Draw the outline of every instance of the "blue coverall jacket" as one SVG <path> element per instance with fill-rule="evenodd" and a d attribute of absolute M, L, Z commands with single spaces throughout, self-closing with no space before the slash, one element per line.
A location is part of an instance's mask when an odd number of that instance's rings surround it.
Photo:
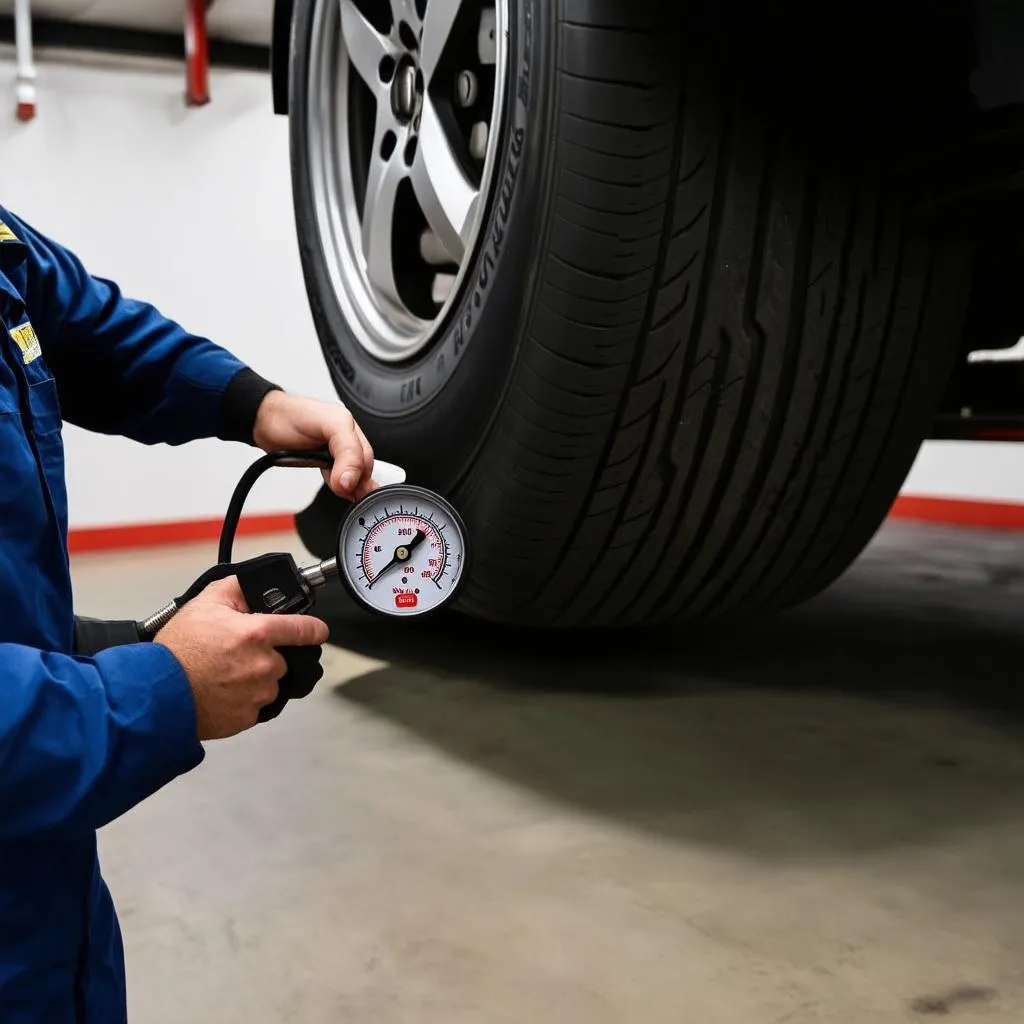
<path fill-rule="evenodd" d="M 67 551 L 67 506 L 61 431 L 63 420 L 97 432 L 122 434 L 144 443 L 179 443 L 210 436 L 250 443 L 257 405 L 270 386 L 224 350 L 168 321 L 151 306 L 124 298 L 114 284 L 90 275 L 75 256 L 0 207 L 0 1023 L 9 1024 L 117 1024 L 127 1018 L 122 940 L 110 895 L 100 873 L 94 832 L 202 761 L 189 682 L 169 650 L 155 643 L 117 647 L 87 659 L 74 654 L 74 618 Z"/>

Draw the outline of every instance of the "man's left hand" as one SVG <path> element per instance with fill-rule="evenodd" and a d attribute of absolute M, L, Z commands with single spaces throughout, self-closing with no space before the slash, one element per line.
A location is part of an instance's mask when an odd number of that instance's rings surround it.
<path fill-rule="evenodd" d="M 272 390 L 263 400 L 258 411 L 253 434 L 256 445 L 265 451 L 284 450 L 313 450 L 327 447 L 334 460 L 333 468 L 323 473 L 326 483 L 337 496 L 350 500 L 359 500 L 378 486 L 372 477 L 374 458 L 373 450 L 354 418 L 345 406 Z"/>

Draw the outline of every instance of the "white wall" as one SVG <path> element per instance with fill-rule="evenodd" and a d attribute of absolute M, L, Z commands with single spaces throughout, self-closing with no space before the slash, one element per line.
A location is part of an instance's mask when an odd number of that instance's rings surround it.
<path fill-rule="evenodd" d="M 1024 443 L 930 442 L 924 445 L 904 486 L 902 493 L 997 502 L 1024 503 Z"/>
<path fill-rule="evenodd" d="M 213 71 L 211 105 L 189 110 L 182 104 L 183 70 L 177 63 L 105 61 L 94 55 L 78 57 L 47 55 L 39 65 L 39 117 L 27 126 L 15 122 L 10 90 L 7 111 L 0 106 L 0 191 L 4 203 L 79 253 L 93 271 L 118 280 L 127 292 L 149 300 L 194 331 L 208 335 L 287 388 L 329 399 L 335 396 L 317 346 L 299 269 L 291 207 L 286 121 L 272 115 L 269 77 L 254 73 Z M 92 436 L 69 426 L 66 436 L 72 526 L 83 526 L 220 517 L 236 478 L 255 454 L 244 447 L 207 441 L 179 449 L 147 449 L 119 439 Z M 1024 448 L 1007 445 L 929 444 L 924 449 L 904 489 L 910 493 L 1024 502 Z M 248 507 L 253 511 L 289 511 L 302 507 L 319 485 L 315 472 L 280 470 L 260 482 Z M 0 53 L 0 87 L 13 82 L 13 62 Z"/>
<path fill-rule="evenodd" d="M 127 293 L 150 301 L 194 332 L 207 335 L 286 388 L 324 398 L 336 397 L 320 356 L 302 282 L 292 218 L 286 121 L 272 114 L 269 78 L 266 74 L 215 70 L 211 77 L 212 102 L 203 108 L 186 108 L 183 101 L 184 70 L 176 63 L 105 61 L 97 57 L 47 57 L 38 67 L 38 117 L 23 125 L 13 117 L 13 63 L 5 52 L 0 58 L 0 114 L 0 193 L 4 205 L 76 252 L 93 272 L 115 279 Z M 65 437 L 72 527 L 221 516 L 239 473 L 259 454 L 245 446 L 209 441 L 177 448 L 146 448 L 120 438 L 99 437 L 68 426 Z M 287 511 L 302 507 L 316 490 L 320 479 L 314 470 L 279 470 L 267 475 L 252 493 L 249 511 Z"/>

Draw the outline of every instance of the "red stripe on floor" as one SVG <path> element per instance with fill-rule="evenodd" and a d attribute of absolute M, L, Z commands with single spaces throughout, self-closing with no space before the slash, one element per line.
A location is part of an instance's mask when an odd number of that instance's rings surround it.
<path fill-rule="evenodd" d="M 160 546 L 219 539 L 222 519 L 204 519 L 159 523 L 134 524 L 72 529 L 69 534 L 69 550 L 72 554 Z M 241 518 L 237 532 L 238 536 L 291 531 L 294 529 L 294 516 L 290 514 L 254 514 Z"/>
<path fill-rule="evenodd" d="M 900 495 L 889 513 L 893 518 L 914 520 L 947 525 L 1016 530 L 1024 530 L 1024 504 L 906 495 Z"/>

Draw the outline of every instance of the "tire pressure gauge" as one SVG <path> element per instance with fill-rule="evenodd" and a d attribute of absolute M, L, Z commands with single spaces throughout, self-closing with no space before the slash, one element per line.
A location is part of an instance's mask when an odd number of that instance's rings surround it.
<path fill-rule="evenodd" d="M 276 465 L 333 465 L 330 454 L 281 451 L 263 456 L 243 475 L 232 497 L 222 528 L 217 564 L 196 580 L 189 589 L 150 617 L 135 624 L 139 639 L 152 640 L 180 609 L 213 581 L 236 575 L 250 611 L 274 614 L 304 613 L 313 607 L 317 590 L 339 577 L 357 603 L 373 612 L 390 617 L 408 618 L 430 614 L 451 603 L 462 587 L 469 556 L 466 529 L 457 511 L 442 496 L 421 487 L 398 482 L 379 487 L 349 510 L 339 527 L 335 558 L 299 567 L 290 554 L 272 553 L 237 563 L 232 560 L 233 544 L 245 499 L 258 477 Z"/>
<path fill-rule="evenodd" d="M 355 506 L 344 519 L 338 537 L 337 571 L 355 599 L 374 612 L 395 617 L 413 617 L 436 611 L 452 600 L 460 589 L 468 559 L 465 525 L 453 507 L 444 499 L 429 490 L 403 483 L 386 486 L 374 491 Z"/>
<path fill-rule="evenodd" d="M 177 613 L 215 581 L 236 577 L 248 610 L 260 614 L 304 614 L 315 607 L 317 591 L 338 576 L 357 603 L 373 612 L 390 617 L 410 618 L 436 612 L 452 601 L 462 587 L 469 556 L 465 526 L 455 509 L 442 497 L 426 489 L 401 482 L 382 486 L 352 507 L 342 521 L 337 538 L 336 557 L 300 567 L 289 553 L 269 553 L 239 562 L 232 561 L 232 549 L 244 502 L 256 480 L 272 466 L 285 465 L 331 467 L 334 461 L 328 452 L 278 451 L 263 456 L 244 473 L 234 491 L 222 527 L 217 563 L 201 575 L 187 590 L 147 619 L 122 624 L 116 643 L 154 641 Z M 260 709 L 258 721 L 265 722 L 277 716 L 288 701 L 307 696 L 323 674 L 319 647 L 278 648 L 287 665 L 273 702 Z"/>

